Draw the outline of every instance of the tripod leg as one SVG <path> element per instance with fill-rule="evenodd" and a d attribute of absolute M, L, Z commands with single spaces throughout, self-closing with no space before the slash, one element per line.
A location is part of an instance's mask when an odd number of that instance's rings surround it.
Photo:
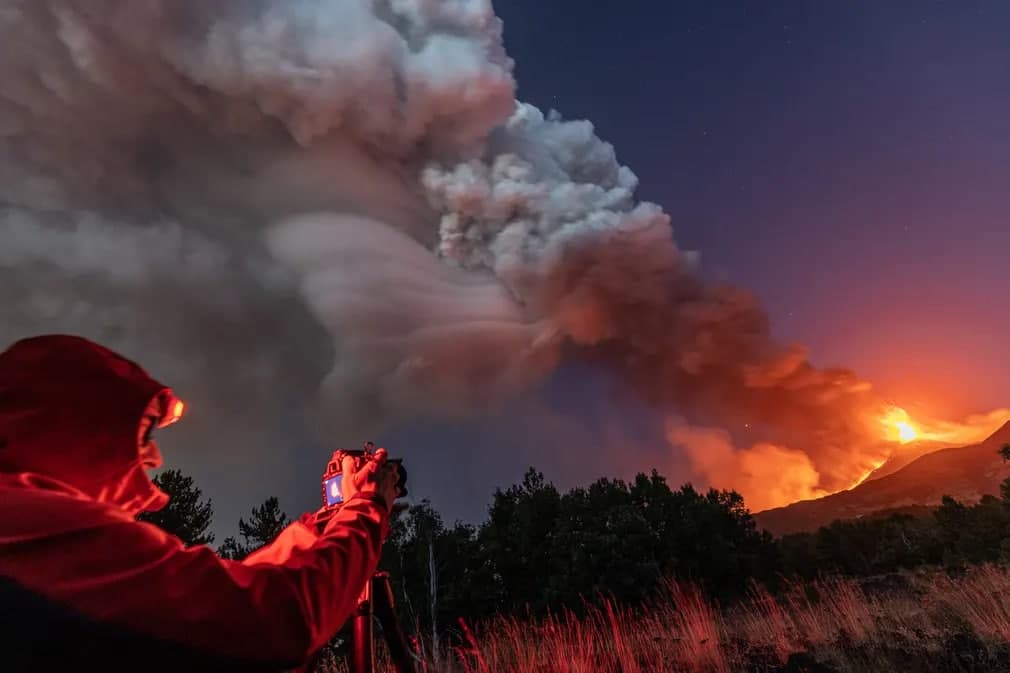
<path fill-rule="evenodd" d="M 401 627 L 395 611 L 393 593 L 388 574 L 384 573 L 377 573 L 373 578 L 373 599 L 375 614 L 381 626 L 396 673 L 416 673 L 410 646 L 406 637 Z"/>
<path fill-rule="evenodd" d="M 358 602 L 357 609 L 353 617 L 352 629 L 351 658 L 351 673 L 374 673 L 375 668 L 374 653 L 373 620 L 373 592 L 372 582 L 368 582 Z"/>

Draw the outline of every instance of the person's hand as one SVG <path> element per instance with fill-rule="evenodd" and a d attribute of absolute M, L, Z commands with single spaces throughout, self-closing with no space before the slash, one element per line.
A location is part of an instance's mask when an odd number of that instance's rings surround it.
<path fill-rule="evenodd" d="M 382 497 L 386 505 L 387 511 L 391 510 L 398 493 L 397 485 L 398 477 L 396 470 L 386 462 L 387 454 L 385 449 L 381 448 L 376 451 L 373 457 L 356 471 L 354 457 L 347 456 L 343 459 L 342 470 L 344 477 L 341 482 L 342 495 L 345 502 L 357 494 L 371 495 L 376 494 Z"/>

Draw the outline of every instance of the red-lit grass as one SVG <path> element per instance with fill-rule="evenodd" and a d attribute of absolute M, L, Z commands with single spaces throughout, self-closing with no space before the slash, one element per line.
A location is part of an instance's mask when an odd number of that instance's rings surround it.
<path fill-rule="evenodd" d="M 875 664 L 874 654 L 901 642 L 926 654 L 944 652 L 944 637 L 967 627 L 985 642 L 1010 643 L 1010 570 L 1000 567 L 981 567 L 958 579 L 937 573 L 908 576 L 901 588 L 890 591 L 867 589 L 854 580 L 832 579 L 810 584 L 789 586 L 774 597 L 756 586 L 748 599 L 728 610 L 720 610 L 692 586 L 669 581 L 651 602 L 635 609 L 603 601 L 580 618 L 567 611 L 536 621 L 503 616 L 479 625 L 461 625 L 465 643 L 444 656 L 440 666 L 427 662 L 425 668 L 429 673 L 723 673 L 755 669 L 754 661 L 759 658 L 764 671 L 785 663 L 792 653 L 807 652 L 832 661 L 838 671 L 862 671 Z M 383 660 L 380 670 L 393 671 Z"/>
<path fill-rule="evenodd" d="M 969 580 L 955 579 L 944 576 L 938 577 L 926 585 L 926 602 L 935 606 L 937 611 L 956 617 L 970 625 L 975 632 L 984 637 L 1010 642 L 1010 571 L 1003 567 L 985 566 L 974 571 Z"/>
<path fill-rule="evenodd" d="M 663 598 L 644 609 L 622 608 L 607 600 L 580 619 L 569 613 L 550 617 L 535 623 L 512 618 L 499 618 L 484 624 L 476 635 L 470 635 L 468 645 L 457 649 L 457 669 L 469 673 L 504 671 L 519 673 L 648 673 L 675 670 L 721 673 L 729 671 L 720 644 L 722 640 L 718 614 L 694 587 L 670 583 L 664 587 Z"/>

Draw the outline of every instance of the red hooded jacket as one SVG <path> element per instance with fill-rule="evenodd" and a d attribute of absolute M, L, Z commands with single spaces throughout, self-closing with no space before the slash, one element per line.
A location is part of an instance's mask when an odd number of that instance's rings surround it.
<path fill-rule="evenodd" d="M 301 523 L 292 524 L 272 544 L 241 562 L 220 559 L 207 545 L 185 548 L 180 540 L 134 517 L 141 511 L 163 507 L 168 498 L 150 481 L 145 470 L 158 461 L 142 457 L 137 440 L 142 414 L 154 397 L 166 389 L 137 365 L 100 346 L 78 337 L 55 335 L 22 340 L 0 354 L 0 660 L 4 671 L 52 671 L 94 663 L 102 670 L 184 671 L 283 670 L 300 666 L 338 631 L 351 614 L 360 592 L 376 568 L 389 518 L 385 505 L 363 496 L 348 500 L 321 535 Z"/>

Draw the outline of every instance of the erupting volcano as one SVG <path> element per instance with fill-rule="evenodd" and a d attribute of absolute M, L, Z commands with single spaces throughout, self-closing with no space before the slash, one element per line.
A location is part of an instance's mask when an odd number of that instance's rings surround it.
<path fill-rule="evenodd" d="M 679 247 L 671 214 L 638 196 L 639 179 L 592 124 L 520 101 L 501 22 L 488 2 L 325 0 L 216 3 L 148 0 L 33 1 L 1 14 L 0 111 L 0 296 L 3 340 L 48 330 L 87 334 L 167 375 L 212 421 L 193 416 L 210 452 L 237 445 L 274 453 L 278 435 L 353 442 L 420 420 L 468 421 L 539 390 L 568 361 L 606 371 L 651 412 L 651 422 L 704 485 L 739 489 L 754 510 L 839 492 L 871 478 L 904 447 L 919 453 L 985 435 L 1008 417 L 1003 411 L 957 423 L 911 418 L 849 368 L 814 366 L 804 346 L 774 337 L 769 314 L 753 292 L 708 273 L 697 252 Z"/>
<path fill-rule="evenodd" d="M 896 409 L 887 420 L 897 434 L 897 440 L 904 445 L 919 438 L 919 433 L 908 418 L 907 413 L 901 409 Z M 893 418 L 896 414 L 900 418 Z"/>
<path fill-rule="evenodd" d="M 900 407 L 893 407 L 885 416 L 881 421 L 885 429 L 885 435 L 888 440 L 896 441 L 902 444 L 907 444 L 920 439 L 920 432 L 915 425 L 906 410 Z"/>
<path fill-rule="evenodd" d="M 959 422 L 932 419 L 921 422 L 912 418 L 904 408 L 894 406 L 881 419 L 885 440 L 893 445 L 886 457 L 874 462 L 868 470 L 851 486 L 849 491 L 872 478 L 878 478 L 896 471 L 920 456 L 945 448 L 975 444 L 986 439 L 1010 421 L 1010 409 L 998 409 L 984 415 L 976 415 Z"/>

